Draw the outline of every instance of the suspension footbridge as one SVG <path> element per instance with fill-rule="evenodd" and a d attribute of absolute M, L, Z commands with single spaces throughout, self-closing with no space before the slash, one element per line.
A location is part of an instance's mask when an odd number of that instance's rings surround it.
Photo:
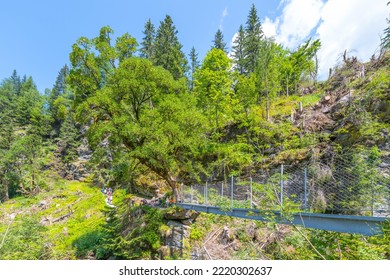
<path fill-rule="evenodd" d="M 182 187 L 180 201 L 176 204 L 180 207 L 201 212 L 269 222 L 271 221 L 284 224 L 291 224 L 310 228 L 349 233 L 355 233 L 369 236 L 382 234 L 382 227 L 385 222 L 390 219 L 390 180 L 375 169 L 356 170 L 354 165 L 341 160 L 331 168 L 321 164 L 302 166 L 304 167 L 282 165 L 270 172 L 259 172 L 255 175 L 242 178 L 232 176 L 222 181 L 211 180 L 202 184 Z"/>

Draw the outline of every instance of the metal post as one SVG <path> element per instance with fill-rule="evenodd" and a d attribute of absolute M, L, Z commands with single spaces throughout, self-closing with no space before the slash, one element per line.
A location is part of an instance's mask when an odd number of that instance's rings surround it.
<path fill-rule="evenodd" d="M 252 177 L 250 177 L 250 208 L 252 208 L 252 203 L 253 202 L 252 195 Z"/>
<path fill-rule="evenodd" d="M 280 187 L 280 205 L 282 209 L 283 207 L 283 177 L 284 167 L 282 163 L 281 168 L 281 172 Z"/>
<path fill-rule="evenodd" d="M 374 186 L 372 178 L 371 181 L 372 194 L 371 201 L 371 215 L 374 216 Z"/>
<path fill-rule="evenodd" d="M 192 205 L 193 201 L 193 187 L 191 184 L 191 200 L 190 202 Z"/>
<path fill-rule="evenodd" d="M 176 227 L 172 226 L 171 238 L 170 243 L 170 253 L 171 257 L 173 256 L 173 252 L 174 240 L 174 236 L 175 228 Z"/>
<path fill-rule="evenodd" d="M 203 201 L 204 206 L 206 203 L 206 189 L 207 181 L 204 186 L 203 199 L 204 203 Z"/>
<path fill-rule="evenodd" d="M 304 171 L 304 210 L 307 210 L 307 168 L 305 168 Z"/>
<path fill-rule="evenodd" d="M 205 193 L 205 203 L 207 206 L 208 202 L 208 183 L 206 180 Z"/>
<path fill-rule="evenodd" d="M 233 201 L 234 191 L 233 193 L 234 185 L 234 178 L 232 175 L 231 180 L 231 209 L 233 209 Z"/>
<path fill-rule="evenodd" d="M 222 186 L 221 195 L 223 199 L 224 184 L 222 181 Z"/>

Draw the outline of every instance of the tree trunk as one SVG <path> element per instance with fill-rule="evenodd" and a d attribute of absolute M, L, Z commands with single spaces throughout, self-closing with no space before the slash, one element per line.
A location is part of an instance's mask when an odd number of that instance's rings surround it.
<path fill-rule="evenodd" d="M 175 188 L 174 186 L 173 190 L 173 194 L 175 202 L 176 204 L 179 200 L 179 192 L 176 186 Z"/>

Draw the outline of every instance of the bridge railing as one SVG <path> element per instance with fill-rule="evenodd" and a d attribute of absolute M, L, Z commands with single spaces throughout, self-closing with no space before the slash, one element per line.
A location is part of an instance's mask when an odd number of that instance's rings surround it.
<path fill-rule="evenodd" d="M 356 168 L 356 165 L 340 160 L 329 166 L 319 163 L 311 164 L 304 166 L 284 165 L 267 172 L 258 172 L 250 177 L 229 177 L 222 181 L 211 181 L 201 184 L 182 187 L 182 202 L 190 204 L 198 204 L 223 207 L 227 209 L 234 208 L 253 208 L 263 210 L 283 210 L 319 213 L 327 213 L 386 217 L 390 216 L 390 180 L 385 175 L 377 173 L 374 169 L 363 170 Z"/>

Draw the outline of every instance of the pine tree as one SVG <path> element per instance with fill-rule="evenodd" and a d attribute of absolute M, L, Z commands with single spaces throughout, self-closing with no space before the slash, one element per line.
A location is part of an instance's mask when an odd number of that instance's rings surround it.
<path fill-rule="evenodd" d="M 211 47 L 222 50 L 225 52 L 226 52 L 226 43 L 224 41 L 222 31 L 219 29 L 218 29 L 214 37 L 213 43 L 215 44 Z"/>
<path fill-rule="evenodd" d="M 66 80 L 69 74 L 69 69 L 67 65 L 66 65 L 61 68 L 58 74 L 57 78 L 52 90 L 50 91 L 48 99 L 49 111 L 51 116 L 53 120 L 53 124 L 52 125 L 55 129 L 56 133 L 58 134 L 61 125 L 65 119 L 67 114 L 69 111 L 74 98 L 74 97 L 67 84 Z"/>
<path fill-rule="evenodd" d="M 168 14 L 162 22 L 161 21 L 157 32 L 154 51 L 153 62 L 155 66 L 161 66 L 172 74 L 175 79 L 183 78 L 187 68 L 187 60 L 184 53 L 182 51 L 182 46 L 179 42 L 177 36 L 178 31 L 176 29 L 170 16 Z"/>
<path fill-rule="evenodd" d="M 190 57 L 190 90 L 192 90 L 194 85 L 194 74 L 197 69 L 198 69 L 200 64 L 198 59 L 198 55 L 196 52 L 194 47 L 192 47 L 192 48 L 189 55 Z"/>
<path fill-rule="evenodd" d="M 13 72 L 11 78 L 10 78 L 12 82 L 13 88 L 13 92 L 17 95 L 19 95 L 20 94 L 22 82 L 19 75 L 18 75 L 16 70 L 13 70 Z"/>
<path fill-rule="evenodd" d="M 249 13 L 245 28 L 244 50 L 245 64 L 245 72 L 249 74 L 254 72 L 256 68 L 258 59 L 259 50 L 261 46 L 261 42 L 263 35 L 261 24 L 254 4 L 253 4 Z"/>
<path fill-rule="evenodd" d="M 58 75 L 54 86 L 52 91 L 54 96 L 54 98 L 56 98 L 61 95 L 65 94 L 66 88 L 66 77 L 67 77 L 69 73 L 69 69 L 67 65 L 64 65 L 61 69 Z"/>
<path fill-rule="evenodd" d="M 42 110 L 43 102 L 43 98 L 38 91 L 34 82 L 33 81 L 32 77 L 28 77 L 26 82 L 22 83 L 20 93 L 15 102 L 15 115 L 17 123 L 23 126 L 27 125 L 32 123 L 33 117 Z"/>
<path fill-rule="evenodd" d="M 237 36 L 233 43 L 233 55 L 234 67 L 240 74 L 244 74 L 245 65 L 244 46 L 245 33 L 244 29 L 242 25 L 240 25 L 239 32 L 238 30 Z"/>
<path fill-rule="evenodd" d="M 155 40 L 155 28 L 150 19 L 146 22 L 143 33 L 145 36 L 142 42 L 141 41 L 140 57 L 147 58 L 148 60 L 152 60 L 154 46 Z"/>
<path fill-rule="evenodd" d="M 64 164 L 67 164 L 74 160 L 77 156 L 77 149 L 80 145 L 80 133 L 72 119 L 70 114 L 64 121 L 62 125 L 61 125 L 58 142 L 59 150 L 61 154 L 61 159 Z"/>
<path fill-rule="evenodd" d="M 58 109 L 54 104 L 57 98 L 66 94 L 67 88 L 66 82 L 66 78 L 69 74 L 69 69 L 67 65 L 64 65 L 60 70 L 57 76 L 54 86 L 49 95 L 48 101 L 49 105 L 49 109 L 52 115 L 55 120 L 57 119 L 57 113 Z"/>

